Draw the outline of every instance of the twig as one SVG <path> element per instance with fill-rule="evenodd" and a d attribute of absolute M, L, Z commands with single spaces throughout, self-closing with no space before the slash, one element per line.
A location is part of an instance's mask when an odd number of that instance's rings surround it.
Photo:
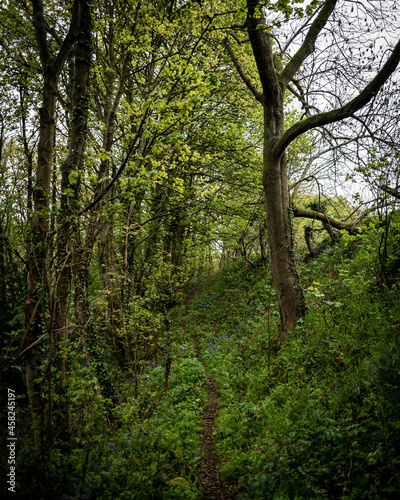
<path fill-rule="evenodd" d="M 14 362 L 20 358 L 23 354 L 38 344 L 44 338 L 49 334 L 47 333 L 45 333 L 38 339 L 25 349 L 17 355 L 13 362 Z"/>

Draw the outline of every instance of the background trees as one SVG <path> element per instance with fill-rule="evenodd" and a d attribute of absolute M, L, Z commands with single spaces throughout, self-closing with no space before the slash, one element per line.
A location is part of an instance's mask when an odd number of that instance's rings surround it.
<path fill-rule="evenodd" d="M 250 133 L 258 122 L 257 111 L 250 111 L 244 95 L 219 46 L 219 36 L 212 33 L 210 20 L 197 5 L 186 4 L 101 2 L 94 4 L 78 0 L 69 6 L 37 2 L 3 6 L 1 42 L 10 60 L 10 73 L 3 67 L 2 77 L 6 94 L 1 116 L 1 168 L 5 181 L 2 186 L 1 285 L 5 296 L 1 307 L 6 329 L 13 332 L 5 345 L 5 375 L 26 384 L 31 410 L 31 423 L 37 459 L 71 425 L 69 345 L 79 339 L 83 353 L 91 365 L 99 393 L 114 400 L 115 392 L 108 368 L 112 364 L 138 374 L 142 363 L 162 350 L 165 329 L 163 316 L 192 276 L 213 268 L 218 248 L 236 246 L 249 220 L 254 225 L 254 213 L 259 195 L 252 195 L 249 183 L 257 183 L 251 169 L 258 168 L 257 136 L 252 140 Z M 23 381 L 18 378 L 15 366 L 22 361 L 26 367 Z M 19 307 L 7 312 L 11 300 L 18 298 Z M 25 299 L 21 292 L 25 278 L 29 281 Z M 250 200 L 239 192 L 245 183 Z M 244 174 L 236 173 L 239 163 L 244 167 Z M 237 218 L 237 226 L 230 227 L 231 217 Z M 12 274 L 19 280 L 14 285 L 9 282 Z"/>

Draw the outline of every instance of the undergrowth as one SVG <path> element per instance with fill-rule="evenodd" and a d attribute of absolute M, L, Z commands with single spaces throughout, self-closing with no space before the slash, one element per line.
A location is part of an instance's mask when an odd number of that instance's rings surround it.
<path fill-rule="evenodd" d="M 38 465 L 32 467 L 32 446 L 30 442 L 19 441 L 19 453 L 17 459 L 17 470 L 27 472 L 24 491 L 20 491 L 19 498 L 104 499 L 198 499 L 200 460 L 200 438 L 201 414 L 206 402 L 206 379 L 203 367 L 196 358 L 192 343 L 183 339 L 183 332 L 177 329 L 170 351 L 172 360 L 167 392 L 165 386 L 166 363 L 164 359 L 147 364 L 136 377 L 131 374 L 120 380 L 116 393 L 118 400 L 115 404 L 101 395 L 91 368 L 79 351 L 79 346 L 71 346 L 69 355 L 73 368 L 68 387 L 71 416 L 71 425 L 65 441 L 60 438 L 55 445 L 45 451 Z M 19 435 L 23 435 L 24 429 L 18 428 Z M 135 397 L 135 387 L 139 388 Z"/>
<path fill-rule="evenodd" d="M 283 345 L 279 345 L 279 316 L 275 293 L 267 268 L 262 262 L 237 262 L 224 268 L 204 281 L 189 310 L 185 300 L 167 313 L 167 329 L 156 335 L 153 331 L 161 323 L 158 319 L 139 326 L 146 329 L 144 355 L 158 342 L 161 354 L 149 361 L 144 356 L 136 371 L 123 369 L 112 363 L 99 338 L 92 352 L 92 361 L 82 354 L 78 338 L 69 345 L 70 376 L 65 389 L 71 420 L 67 434 L 48 447 L 44 447 L 39 461 L 32 451 L 32 442 L 21 437 L 31 434 L 24 423 L 23 399 L 17 400 L 19 449 L 16 469 L 21 471 L 23 490 L 19 498 L 196 500 L 201 497 L 201 455 L 200 448 L 201 416 L 207 400 L 205 369 L 196 357 L 193 337 L 207 370 L 214 377 L 220 393 L 220 409 L 216 424 L 215 441 L 222 465 L 221 475 L 237 499 L 396 499 L 400 490 L 400 322 L 399 255 L 400 231 L 390 232 L 383 255 L 381 226 L 374 224 L 365 233 L 354 236 L 343 235 L 342 242 L 299 268 L 308 306 L 308 314 Z M 187 286 L 188 298 L 201 282 L 200 277 Z M 105 397 L 106 380 L 113 388 L 110 398 Z M 133 319 L 129 338 L 138 336 Z M 187 312 L 184 329 L 181 324 Z"/>
<path fill-rule="evenodd" d="M 375 247 L 379 231 L 371 230 L 364 235 L 353 237 L 345 235 L 342 243 L 300 269 L 309 309 L 306 317 L 281 348 L 277 346 L 278 328 L 278 310 L 270 280 L 265 284 L 265 270 L 260 262 L 254 268 L 245 263 L 239 263 L 223 270 L 209 280 L 193 304 L 187 321 L 201 348 L 206 365 L 215 378 L 220 389 L 221 407 L 215 433 L 216 445 L 223 464 L 222 477 L 235 489 L 237 498 L 266 499 L 295 499 L 310 498 L 323 499 L 398 498 L 400 486 L 400 344 L 398 335 L 400 323 L 400 297 L 396 277 L 391 289 L 379 282 L 380 269 L 378 257 L 371 249 Z"/>

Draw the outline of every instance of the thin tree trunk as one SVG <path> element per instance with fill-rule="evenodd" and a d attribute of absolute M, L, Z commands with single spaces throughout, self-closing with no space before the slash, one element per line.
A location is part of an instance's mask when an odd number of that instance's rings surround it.
<path fill-rule="evenodd" d="M 71 266 L 73 259 L 74 246 L 73 237 L 75 222 L 71 220 L 72 214 L 76 211 L 80 185 L 79 176 L 81 171 L 86 143 L 88 111 L 88 88 L 91 53 L 91 17 L 89 0 L 83 3 L 81 28 L 73 55 L 70 98 L 71 102 L 71 119 L 68 142 L 69 148 L 67 157 L 61 166 L 61 195 L 57 249 L 59 273 L 54 289 L 53 295 L 51 316 L 53 320 L 55 347 L 61 341 L 66 342 L 68 338 L 68 317 L 72 284 L 72 277 Z M 61 373 L 62 384 L 65 384 L 67 376 L 67 358 L 65 350 L 59 351 L 58 367 Z M 71 173 L 76 173 L 72 180 Z M 65 403 L 65 411 L 67 411 L 67 403 Z"/>
<path fill-rule="evenodd" d="M 57 80 L 52 67 L 47 66 L 44 76 L 43 104 L 40 110 L 40 116 L 38 154 L 36 180 L 33 195 L 32 238 L 29 259 L 28 278 L 27 282 L 26 323 L 29 324 L 36 313 L 35 307 L 46 281 L 47 241 L 47 233 L 51 184 L 54 134 L 54 121 L 57 85 Z M 42 405 L 35 387 L 35 382 L 39 375 L 40 356 L 38 348 L 34 347 L 28 351 L 25 360 L 25 372 L 28 395 L 32 412 L 35 448 L 38 452 L 40 448 L 40 418 Z M 43 334 L 43 327 L 46 323 L 41 319 L 36 317 L 33 321 L 26 339 L 27 346 L 32 343 Z"/>

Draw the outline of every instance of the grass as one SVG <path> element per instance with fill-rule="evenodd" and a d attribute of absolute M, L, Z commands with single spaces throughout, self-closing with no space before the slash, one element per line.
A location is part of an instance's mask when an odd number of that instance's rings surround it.
<path fill-rule="evenodd" d="M 32 476 L 43 481 L 30 482 L 24 493 L 31 498 L 171 499 L 195 500 L 201 497 L 201 456 L 200 447 L 201 415 L 207 399 L 205 370 L 197 359 L 192 341 L 194 337 L 207 370 L 214 377 L 220 393 L 220 408 L 215 431 L 216 446 L 222 465 L 222 479 L 230 484 L 237 499 L 397 499 L 400 489 L 400 302 L 398 251 L 399 238 L 396 232 L 389 242 L 387 274 L 383 283 L 378 253 L 380 226 L 374 226 L 364 235 L 343 238 L 342 244 L 329 249 L 307 265 L 300 264 L 299 268 L 309 310 L 307 315 L 282 346 L 278 345 L 279 317 L 275 293 L 263 263 L 257 262 L 253 267 L 241 261 L 225 267 L 206 281 L 192 303 L 183 328 L 179 325 L 186 310 L 185 300 L 169 312 L 170 330 L 159 336 L 157 342 L 167 342 L 158 358 L 140 363 L 140 373 L 120 373 L 99 346 L 103 368 L 114 385 L 115 401 L 105 400 L 99 393 L 94 369 L 80 353 L 79 344 L 70 346 L 70 379 L 67 387 L 72 423 L 67 439 L 48 449 Z M 17 470 L 23 470 L 32 458 L 32 444 L 20 440 Z M 167 352 L 172 361 L 167 393 L 165 387 Z M 201 280 L 197 279 L 186 289 L 189 297 Z M 22 407 L 19 411 L 19 426 L 24 424 Z"/>
<path fill-rule="evenodd" d="M 274 499 L 317 498 L 380 498 L 385 499 L 396 498 L 400 489 L 400 369 L 398 329 L 400 322 L 399 288 L 395 286 L 390 290 L 378 286 L 378 260 L 365 246 L 371 245 L 371 234 L 357 243 L 351 242 L 330 250 L 308 265 L 300 268 L 309 306 L 308 316 L 292 333 L 286 344 L 277 350 L 274 341 L 278 336 L 277 309 L 271 287 L 265 284 L 262 264 L 254 269 L 241 262 L 212 277 L 192 305 L 187 321 L 198 340 L 206 365 L 215 378 L 220 389 L 221 405 L 215 436 L 223 467 L 223 478 L 235 488 L 238 498 L 270 498 Z"/>

